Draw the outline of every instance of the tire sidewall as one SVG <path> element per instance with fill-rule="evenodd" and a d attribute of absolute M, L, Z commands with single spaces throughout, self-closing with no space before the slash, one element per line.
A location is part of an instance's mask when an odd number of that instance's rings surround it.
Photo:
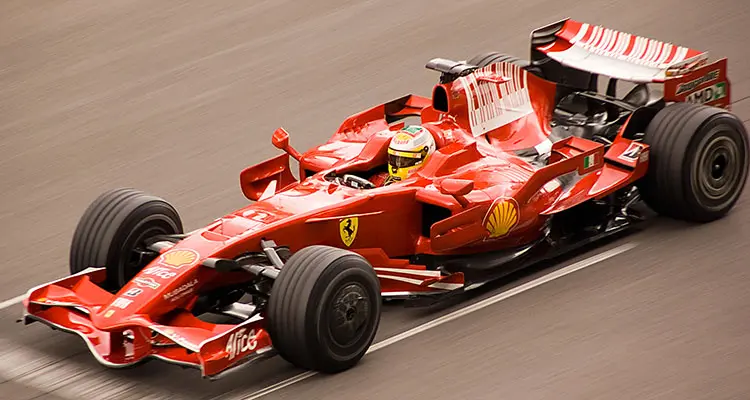
<path fill-rule="evenodd" d="M 708 220 L 715 219 L 727 213 L 738 200 L 743 191 L 748 174 L 748 138 L 737 120 L 728 114 L 719 114 L 704 123 L 696 132 L 690 140 L 683 162 L 683 188 L 685 188 L 686 199 L 694 210 L 704 219 Z M 738 163 L 739 173 L 738 182 L 728 195 L 717 201 L 709 198 L 699 189 L 699 169 L 703 167 L 700 164 L 702 157 L 707 156 L 707 144 L 720 137 L 727 137 L 737 146 L 739 159 Z"/>
<path fill-rule="evenodd" d="M 322 358 L 346 367 L 354 363 L 363 356 L 373 341 L 379 325 L 381 301 L 379 281 L 368 263 L 357 255 L 346 255 L 335 260 L 328 266 L 314 286 L 310 296 L 312 303 L 308 305 L 307 311 L 306 331 L 312 334 L 308 343 L 311 347 L 321 353 Z M 330 309 L 334 300 L 333 296 L 344 287 L 352 283 L 358 283 L 366 293 L 370 313 L 361 337 L 352 344 L 345 347 L 340 346 L 332 339 L 330 331 Z"/>
<path fill-rule="evenodd" d="M 175 234 L 182 233 L 181 224 L 175 219 L 176 215 L 172 210 L 159 202 L 153 202 L 142 205 L 129 214 L 120 227 L 118 227 L 112 239 L 107 255 L 107 275 L 110 282 L 118 288 L 124 286 L 133 276 L 127 276 L 122 264 L 123 258 L 129 257 L 131 253 L 139 243 L 133 243 L 139 233 L 150 228 L 158 228 L 160 232 L 156 234 Z"/>

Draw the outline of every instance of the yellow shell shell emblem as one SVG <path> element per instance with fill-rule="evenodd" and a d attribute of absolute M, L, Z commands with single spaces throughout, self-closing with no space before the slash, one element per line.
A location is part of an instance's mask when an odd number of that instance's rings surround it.
<path fill-rule="evenodd" d="M 340 237 L 341 237 L 343 243 L 348 247 L 352 244 L 356 237 L 358 230 L 358 217 L 349 217 L 341 220 L 339 224 Z"/>
<path fill-rule="evenodd" d="M 510 230 L 518 224 L 519 218 L 518 206 L 515 200 L 507 198 L 503 198 L 495 201 L 489 212 L 485 218 L 484 226 L 490 234 L 489 238 L 496 238 L 504 236 L 508 234 Z"/>
<path fill-rule="evenodd" d="M 161 263 L 174 268 L 178 269 L 184 266 L 189 265 L 193 263 L 198 259 L 198 255 L 195 251 L 191 250 L 183 249 L 168 251 L 161 256 Z"/>

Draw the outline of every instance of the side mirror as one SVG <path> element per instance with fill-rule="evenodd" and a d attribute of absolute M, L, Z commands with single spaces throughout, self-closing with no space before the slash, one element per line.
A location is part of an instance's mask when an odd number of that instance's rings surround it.
<path fill-rule="evenodd" d="M 285 151 L 289 146 L 289 135 L 287 131 L 282 127 L 278 127 L 280 128 L 276 129 L 272 137 L 272 144 L 277 148 Z"/>
<path fill-rule="evenodd" d="M 274 133 L 272 137 L 272 143 L 275 147 L 284 151 L 294 158 L 299 161 L 301 157 L 300 153 L 290 146 L 289 141 L 289 134 L 283 127 L 279 127 Z"/>
<path fill-rule="evenodd" d="M 463 207 L 468 206 L 469 202 L 464 196 L 470 193 L 474 188 L 474 184 L 473 180 L 453 179 L 448 178 L 443 180 L 437 185 L 440 193 L 453 196 Z"/>

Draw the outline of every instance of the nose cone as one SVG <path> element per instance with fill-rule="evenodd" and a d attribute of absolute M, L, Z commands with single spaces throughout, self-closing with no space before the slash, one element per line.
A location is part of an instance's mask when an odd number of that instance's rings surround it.
<path fill-rule="evenodd" d="M 189 299 L 199 283 L 197 276 L 200 268 L 201 256 L 197 250 L 190 248 L 182 247 L 191 243 L 180 243 L 181 247 L 172 249 L 160 255 L 142 270 L 117 293 L 113 296 L 111 300 L 95 313 L 91 315 L 91 320 L 97 329 L 110 330 L 121 328 L 132 324 L 132 319 L 140 315 L 151 317 L 168 312 L 182 304 L 184 300 Z"/>
<path fill-rule="evenodd" d="M 116 297 L 109 305 L 102 307 L 100 311 L 91 315 L 90 317 L 92 323 L 95 328 L 104 331 L 108 331 L 117 330 L 118 328 L 122 328 L 128 325 L 128 317 L 132 317 L 132 313 L 120 308 L 124 303 L 120 299 L 120 297 Z"/>

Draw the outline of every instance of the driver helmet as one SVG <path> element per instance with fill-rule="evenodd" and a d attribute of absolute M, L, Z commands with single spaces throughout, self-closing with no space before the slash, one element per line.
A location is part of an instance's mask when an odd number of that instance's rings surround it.
<path fill-rule="evenodd" d="M 417 125 L 411 125 L 405 127 L 397 132 L 391 140 L 388 150 L 388 168 L 390 181 L 400 181 L 406 179 L 419 169 L 436 150 L 436 143 L 431 133 L 424 127 Z"/>

